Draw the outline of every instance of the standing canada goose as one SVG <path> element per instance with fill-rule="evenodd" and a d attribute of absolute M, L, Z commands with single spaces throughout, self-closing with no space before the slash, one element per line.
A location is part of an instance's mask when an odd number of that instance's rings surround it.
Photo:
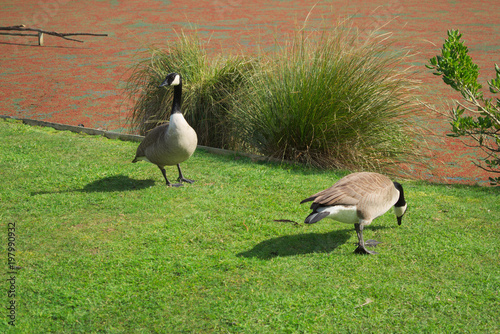
<path fill-rule="evenodd" d="M 315 223 L 324 218 L 329 218 L 344 223 L 354 223 L 359 242 L 357 247 L 354 253 L 369 254 L 376 254 L 376 252 L 368 251 L 365 247 L 362 233 L 365 226 L 370 224 L 373 220 L 386 212 L 393 206 L 396 214 L 398 225 L 401 225 L 402 216 L 405 214 L 407 207 L 402 186 L 397 182 L 393 182 L 387 177 L 378 173 L 366 172 L 360 172 L 347 175 L 341 179 L 331 187 L 301 201 L 301 204 L 312 200 L 313 202 L 310 208 L 314 211 L 305 218 L 305 223 L 310 224 Z"/>
<path fill-rule="evenodd" d="M 186 121 L 181 111 L 182 79 L 180 74 L 174 73 L 170 73 L 159 87 L 170 86 L 174 86 L 174 95 L 171 114 L 169 123 L 156 127 L 149 132 L 138 147 L 133 163 L 143 160 L 156 164 L 161 171 L 165 179 L 167 186 L 180 187 L 182 183 L 172 184 L 167 178 L 164 166 L 177 165 L 179 174 L 178 181 L 181 182 L 193 183 L 195 181 L 184 178 L 179 164 L 189 158 L 193 153 L 197 146 L 197 135 L 195 131 Z"/>

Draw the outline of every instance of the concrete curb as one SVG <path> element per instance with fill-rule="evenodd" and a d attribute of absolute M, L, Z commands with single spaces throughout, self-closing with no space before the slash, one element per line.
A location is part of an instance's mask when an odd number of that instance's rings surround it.
<path fill-rule="evenodd" d="M 37 120 L 30 119 L 24 118 L 18 118 L 10 116 L 0 115 L 0 118 L 5 119 L 12 119 L 16 120 L 21 121 L 25 124 L 33 126 L 51 127 L 57 130 L 64 131 L 69 131 L 77 133 L 85 133 L 91 135 L 100 135 L 110 139 L 122 139 L 120 140 L 139 142 L 143 140 L 143 136 L 124 134 L 115 132 L 83 127 L 78 126 L 74 126 Z"/>
<path fill-rule="evenodd" d="M 69 131 L 77 133 L 84 133 L 90 135 L 104 136 L 109 139 L 118 139 L 126 141 L 139 142 L 143 140 L 144 136 L 127 134 L 103 130 L 63 124 L 23 118 L 19 118 L 5 115 L 0 115 L 0 119 L 11 119 L 23 122 L 25 124 L 32 126 L 50 127 L 60 131 Z M 197 147 L 214 154 L 223 155 L 237 155 L 247 157 L 254 161 L 262 161 L 281 162 L 281 160 L 254 154 L 238 152 L 229 150 L 199 145 Z"/>

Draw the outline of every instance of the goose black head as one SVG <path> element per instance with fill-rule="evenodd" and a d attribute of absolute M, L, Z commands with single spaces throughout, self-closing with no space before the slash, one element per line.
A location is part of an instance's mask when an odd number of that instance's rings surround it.
<path fill-rule="evenodd" d="M 181 84 L 181 75 L 177 73 L 171 73 L 167 75 L 167 76 L 164 80 L 159 86 L 159 87 L 170 86 L 176 86 L 180 84 Z"/>
<path fill-rule="evenodd" d="M 395 203 L 394 208 L 397 219 L 398 225 L 401 225 L 403 215 L 406 213 L 407 208 L 407 204 L 404 197 L 404 193 L 402 185 L 397 182 L 393 182 L 395 187 L 399 192 L 399 198 L 397 202 Z"/>

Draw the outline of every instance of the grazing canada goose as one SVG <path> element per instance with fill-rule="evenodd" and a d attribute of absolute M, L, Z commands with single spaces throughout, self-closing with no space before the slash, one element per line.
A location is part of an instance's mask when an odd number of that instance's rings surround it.
<path fill-rule="evenodd" d="M 347 175 L 341 179 L 331 187 L 315 194 L 308 198 L 301 201 L 301 204 L 305 202 L 313 201 L 310 208 L 314 211 L 305 218 L 305 223 L 310 224 L 315 223 L 324 218 L 329 218 L 344 223 L 354 223 L 359 242 L 357 247 L 354 253 L 369 254 L 376 254 L 376 252 L 368 251 L 365 247 L 362 233 L 365 226 L 370 224 L 373 220 L 386 212 L 393 206 L 396 214 L 398 225 L 401 225 L 402 216 L 405 214 L 407 207 L 402 186 L 397 182 L 393 182 L 387 177 L 378 173 L 368 172 L 360 172 Z"/>
<path fill-rule="evenodd" d="M 182 79 L 180 74 L 174 73 L 170 73 L 159 87 L 170 86 L 174 86 L 174 95 L 171 114 L 169 123 L 156 127 L 149 132 L 138 147 L 133 163 L 143 160 L 156 164 L 161 171 L 165 179 L 167 186 L 180 187 L 182 183 L 172 184 L 167 178 L 164 166 L 177 165 L 179 174 L 178 181 L 181 182 L 193 183 L 195 181 L 184 178 L 179 164 L 189 158 L 193 153 L 197 146 L 197 135 L 195 131 L 186 121 L 181 111 Z"/>

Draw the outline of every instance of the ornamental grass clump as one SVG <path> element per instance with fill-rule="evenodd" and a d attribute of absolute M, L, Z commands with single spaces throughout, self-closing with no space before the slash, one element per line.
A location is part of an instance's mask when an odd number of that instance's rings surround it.
<path fill-rule="evenodd" d="M 172 92 L 158 87 L 168 73 L 177 72 L 183 76 L 183 92 L 182 107 L 186 120 L 197 132 L 199 144 L 209 146 L 223 148 L 235 148 L 237 144 L 232 125 L 227 115 L 232 108 L 233 97 L 244 81 L 245 73 L 253 68 L 252 63 L 243 57 L 230 55 L 209 57 L 197 35 L 188 35 L 181 33 L 175 42 L 169 45 L 168 49 L 149 48 L 150 56 L 136 65 L 128 81 L 126 89 L 130 98 L 135 101 L 130 119 L 131 127 L 143 135 L 156 126 L 168 121 L 173 97 Z"/>
<path fill-rule="evenodd" d="M 366 37 L 342 24 L 332 30 L 314 34 L 301 29 L 288 43 L 277 46 L 276 51 L 260 58 L 259 67 L 248 80 L 247 89 L 238 100 L 239 104 L 234 116 L 241 128 L 241 135 L 260 153 L 286 160 L 304 162 L 317 167 L 329 168 L 378 169 L 390 162 L 405 159 L 414 152 L 408 116 L 415 108 L 412 97 L 417 82 L 410 79 L 410 73 L 403 63 L 409 54 L 392 50 L 387 35 L 370 34 Z"/>
<path fill-rule="evenodd" d="M 300 29 L 288 40 L 275 46 L 274 51 L 250 56 L 208 55 L 197 35 L 186 36 L 183 32 L 166 50 L 150 49 L 150 56 L 135 67 L 127 86 L 128 93 L 135 101 L 131 118 L 132 125 L 142 134 L 168 120 L 172 93 L 157 86 L 169 72 L 180 72 L 183 77 L 183 109 L 186 119 L 196 131 L 201 145 L 241 150 L 324 168 L 377 169 L 395 166 L 394 162 L 406 161 L 415 156 L 414 133 L 409 123 L 416 106 L 414 94 L 418 86 L 405 62 L 410 55 L 392 48 L 388 34 L 363 34 L 343 22 L 335 28 L 312 32 Z"/>

